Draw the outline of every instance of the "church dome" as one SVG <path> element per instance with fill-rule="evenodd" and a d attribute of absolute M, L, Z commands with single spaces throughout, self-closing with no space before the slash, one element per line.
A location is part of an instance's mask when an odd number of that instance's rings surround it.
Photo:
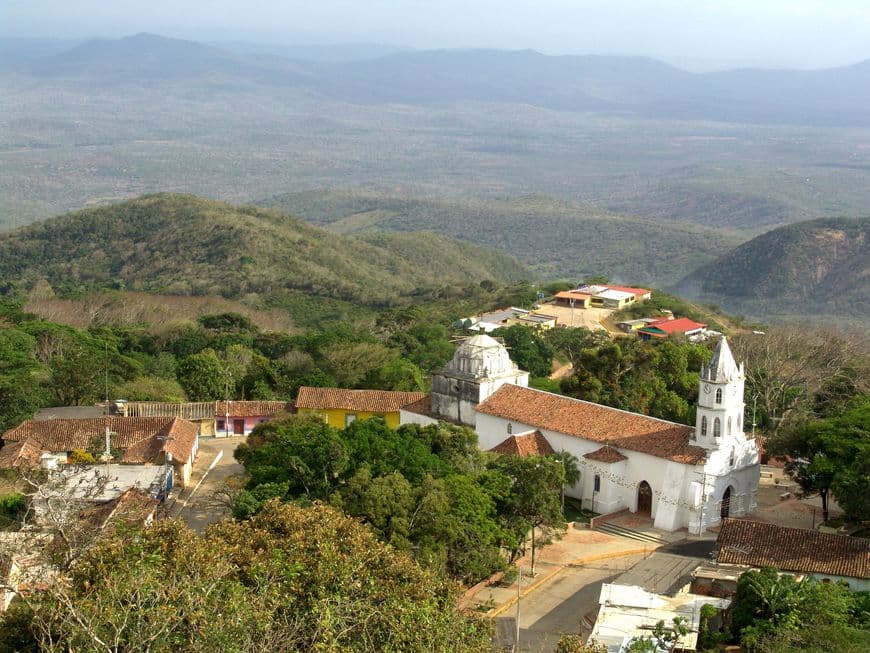
<path fill-rule="evenodd" d="M 518 368 L 515 363 L 511 360 L 507 350 L 501 342 L 485 334 L 479 334 L 465 340 L 456 351 L 447 369 L 453 372 L 477 378 L 497 377 L 506 374 L 515 374 Z"/>

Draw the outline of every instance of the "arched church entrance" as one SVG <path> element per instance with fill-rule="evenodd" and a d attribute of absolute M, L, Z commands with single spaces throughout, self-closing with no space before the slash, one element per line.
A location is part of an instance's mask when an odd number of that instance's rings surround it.
<path fill-rule="evenodd" d="M 642 481 L 638 486 L 637 495 L 637 508 L 636 512 L 640 515 L 651 516 L 652 502 L 652 490 L 650 486 L 646 481 Z"/>
<path fill-rule="evenodd" d="M 720 515 L 722 519 L 729 517 L 730 511 L 730 506 L 732 490 L 731 486 L 728 486 L 725 491 L 721 500 Z"/>

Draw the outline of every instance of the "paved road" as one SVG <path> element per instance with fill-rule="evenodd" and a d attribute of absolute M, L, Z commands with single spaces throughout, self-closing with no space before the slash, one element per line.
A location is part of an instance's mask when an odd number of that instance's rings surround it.
<path fill-rule="evenodd" d="M 598 611 L 598 600 L 602 583 L 611 581 L 642 559 L 642 555 L 595 562 L 581 567 L 567 567 L 545 585 L 522 599 L 520 603 L 520 650 L 546 653 L 554 650 L 562 633 L 581 633 L 587 636 L 591 629 L 582 621 L 588 616 L 593 623 Z M 515 624 L 515 606 L 496 618 L 497 638 L 500 645 L 509 646 L 513 643 Z"/>
<path fill-rule="evenodd" d="M 194 488 L 206 472 L 218 453 L 222 451 L 223 455 L 217 465 L 212 469 L 192 495 L 186 490 L 179 495 L 179 500 L 171 512 L 173 517 L 182 518 L 186 524 L 198 532 L 202 532 L 208 524 L 216 522 L 229 514 L 228 507 L 215 495 L 225 489 L 229 479 L 243 473 L 243 467 L 233 459 L 233 452 L 238 445 L 245 440 L 244 436 L 215 439 L 204 439 L 200 441 L 200 449 L 191 479 L 191 488 Z M 187 500 L 186 507 L 183 503 Z"/>

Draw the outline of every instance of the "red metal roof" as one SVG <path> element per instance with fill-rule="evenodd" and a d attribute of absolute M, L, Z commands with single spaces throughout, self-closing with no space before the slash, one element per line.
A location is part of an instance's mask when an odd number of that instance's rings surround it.
<path fill-rule="evenodd" d="M 631 293 L 637 295 L 643 295 L 650 294 L 651 290 L 640 288 L 619 286 L 607 284 L 606 287 L 609 289 L 618 291 Z"/>
<path fill-rule="evenodd" d="M 652 328 L 658 329 L 669 335 L 675 333 L 685 333 L 700 329 L 706 328 L 707 324 L 697 322 L 685 317 L 670 320 L 664 319 L 650 324 L 646 327 L 638 330 L 641 331 Z"/>

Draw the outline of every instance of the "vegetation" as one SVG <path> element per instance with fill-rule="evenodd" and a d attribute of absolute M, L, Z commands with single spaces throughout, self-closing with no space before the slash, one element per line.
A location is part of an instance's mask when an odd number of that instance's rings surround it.
<path fill-rule="evenodd" d="M 231 298 L 266 299 L 289 289 L 368 304 L 389 304 L 424 287 L 481 280 L 514 281 L 526 276 L 521 266 L 506 256 L 439 237 L 380 238 L 379 244 L 333 235 L 280 213 L 250 208 L 240 208 L 191 196 L 157 194 L 107 207 L 76 212 L 0 236 L 0 278 L 30 288 L 44 278 L 58 294 L 68 295 L 106 288 L 127 289 L 179 295 L 213 294 Z"/>
<path fill-rule="evenodd" d="M 515 557 L 530 530 L 537 527 L 538 535 L 532 534 L 533 557 L 538 536 L 556 532 L 563 524 L 558 495 L 565 477 L 563 463 L 552 458 L 496 456 L 478 451 L 476 434 L 472 430 L 443 423 L 424 427 L 409 424 L 392 431 L 381 419 L 357 420 L 342 431 L 331 428 L 318 419 L 296 416 L 259 425 L 235 454 L 249 475 L 247 485 L 234 498 L 234 515 L 242 520 L 256 514 L 268 500 L 275 498 L 307 504 L 313 501 L 326 501 L 368 524 L 378 537 L 401 551 L 413 551 L 417 559 L 427 566 L 461 581 L 475 582 L 506 566 L 503 550 Z"/>
<path fill-rule="evenodd" d="M 870 310 L 864 274 L 870 255 L 870 218 L 850 219 L 834 218 L 796 223 L 767 232 L 739 246 L 710 265 L 696 271 L 677 285 L 678 292 L 725 304 L 730 308 L 756 314 L 777 312 L 794 315 L 831 313 L 842 315 L 866 316 Z"/>
<path fill-rule="evenodd" d="M 307 508 L 270 502 L 255 517 L 243 522 L 223 521 L 200 536 L 174 520 L 162 520 L 144 531 L 119 531 L 102 539 L 86 552 L 67 577 L 26 597 L 0 625 L 0 651 L 24 650 L 67 651 L 148 650 L 158 652 L 307 650 L 312 651 L 405 651 L 488 652 L 491 635 L 485 623 L 455 612 L 455 592 L 451 585 L 404 554 L 378 542 L 365 527 L 320 503 Z"/>
<path fill-rule="evenodd" d="M 870 613 L 866 612 L 867 595 L 863 593 L 851 593 L 846 585 L 838 583 L 823 583 L 810 578 L 800 581 L 787 574 L 780 574 L 775 568 L 765 568 L 759 571 L 748 571 L 740 577 L 731 613 L 731 630 L 735 638 L 747 649 L 759 653 L 783 653 L 801 651 L 849 653 L 866 650 L 870 642 Z"/>

